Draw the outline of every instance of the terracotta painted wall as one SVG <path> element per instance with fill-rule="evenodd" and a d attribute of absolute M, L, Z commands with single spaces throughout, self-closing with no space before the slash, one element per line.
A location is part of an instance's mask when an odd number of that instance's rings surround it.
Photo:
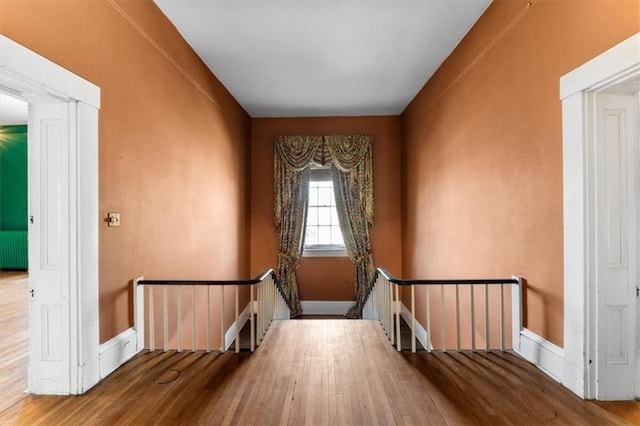
<path fill-rule="evenodd" d="M 561 76 L 640 30 L 640 7 L 638 1 L 566 1 L 538 0 L 528 7 L 528 1 L 496 0 L 489 8 L 402 115 L 404 144 L 403 159 L 403 188 L 406 201 L 403 212 L 403 273 L 407 278 L 502 277 L 518 274 L 529 280 L 526 290 L 525 326 L 559 346 L 563 344 L 562 131 L 559 80 Z"/>
<path fill-rule="evenodd" d="M 375 117 L 290 118 L 251 119 L 251 273 L 255 274 L 269 267 L 275 268 L 277 264 L 277 242 L 273 221 L 273 138 L 278 135 L 290 135 L 369 134 L 373 136 L 374 186 L 375 207 L 374 216 L 374 226 L 371 234 L 373 255 L 376 266 L 383 266 L 396 274 L 400 274 L 401 262 L 400 166 L 401 148 L 400 119 L 396 116 Z M 297 272 L 301 300 L 353 300 L 353 264 L 346 258 L 307 258 L 302 260 Z"/>
<path fill-rule="evenodd" d="M 102 105 L 99 116 L 99 202 L 100 216 L 99 250 L 100 338 L 102 343 L 132 325 L 131 279 L 143 275 L 148 278 L 232 279 L 248 277 L 248 174 L 247 167 L 250 118 L 200 60 L 151 0 L 130 1 L 44 2 L 40 1 L 2 2 L 0 6 L 0 31 L 7 36 L 101 87 Z M 112 211 L 121 212 L 120 228 L 107 228 L 104 218 Z M 229 288 L 228 305 L 234 299 Z M 231 324 L 230 308 L 226 323 Z"/>

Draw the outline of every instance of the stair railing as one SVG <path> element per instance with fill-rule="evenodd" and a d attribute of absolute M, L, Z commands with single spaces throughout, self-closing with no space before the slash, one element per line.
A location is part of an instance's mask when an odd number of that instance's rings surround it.
<path fill-rule="evenodd" d="M 145 338 L 148 337 L 148 348 L 152 351 L 156 350 L 156 331 L 159 327 L 162 332 L 162 350 L 166 352 L 170 349 L 183 350 L 183 336 L 185 332 L 183 322 L 183 302 L 184 288 L 191 301 L 187 308 L 191 310 L 190 320 L 191 324 L 191 352 L 203 348 L 209 353 L 212 349 L 212 327 L 215 326 L 212 316 L 219 314 L 220 340 L 220 351 L 224 353 L 227 348 L 226 342 L 233 336 L 235 340 L 235 353 L 240 352 L 240 330 L 246 321 L 250 321 L 250 351 L 254 351 L 264 338 L 269 326 L 273 320 L 290 318 L 290 307 L 281 285 L 272 269 L 268 269 L 253 279 L 245 280 L 147 280 L 142 277 L 133 280 L 134 308 L 134 327 L 137 333 L 137 349 L 142 350 L 145 346 Z M 235 299 L 234 310 L 235 322 L 229 330 L 225 330 L 225 288 L 233 286 Z M 176 312 L 174 320 L 177 344 L 175 348 L 170 348 L 169 328 L 171 320 L 170 310 Z M 240 307 L 240 287 L 249 287 L 249 303 L 241 314 Z M 197 328 L 205 325 L 206 345 L 202 348 L 197 343 Z M 211 296 L 219 290 L 219 302 L 212 305 Z M 204 312 L 198 308 L 198 299 L 206 299 Z M 173 297 L 169 297 L 170 288 L 175 288 Z M 159 302 L 161 307 L 155 308 Z"/>
<path fill-rule="evenodd" d="M 448 279 L 444 280 L 398 279 L 384 269 L 378 267 L 368 289 L 366 300 L 363 310 L 363 319 L 374 319 L 380 322 L 392 345 L 395 345 L 398 351 L 402 350 L 400 335 L 400 326 L 402 307 L 400 287 L 410 288 L 410 307 L 408 324 L 411 331 L 411 350 L 416 353 L 416 286 L 424 286 L 424 302 L 426 325 L 425 348 L 429 351 L 434 349 L 432 338 L 432 309 L 431 290 L 435 287 L 439 289 L 440 332 L 440 350 L 444 351 L 448 350 L 446 342 L 446 313 L 447 307 L 455 309 L 455 350 L 460 351 L 462 346 L 461 339 L 461 327 L 469 326 L 469 349 L 473 351 L 481 349 L 488 351 L 492 349 L 506 350 L 505 301 L 505 286 L 511 286 L 511 319 L 512 348 L 519 350 L 519 339 L 522 328 L 522 278 L 518 276 L 495 279 Z M 483 299 L 484 312 L 480 326 L 484 347 L 479 348 L 476 342 L 477 317 L 476 312 L 476 295 L 478 291 Z M 491 332 L 490 313 L 492 309 L 499 309 L 499 344 L 492 346 L 490 336 Z M 462 324 L 460 308 L 461 289 L 468 289 L 469 313 L 469 324 Z M 454 303 L 449 303 L 445 298 L 446 288 L 454 288 Z M 499 300 L 497 306 L 490 303 L 495 297 Z"/>

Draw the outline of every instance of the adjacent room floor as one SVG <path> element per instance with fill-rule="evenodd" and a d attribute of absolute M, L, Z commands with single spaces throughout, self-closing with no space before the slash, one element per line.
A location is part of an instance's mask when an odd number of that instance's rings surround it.
<path fill-rule="evenodd" d="M 27 385 L 28 346 L 28 276 L 26 272 L 20 271 L 2 271 L 0 273 L 0 412 L 24 398 Z"/>

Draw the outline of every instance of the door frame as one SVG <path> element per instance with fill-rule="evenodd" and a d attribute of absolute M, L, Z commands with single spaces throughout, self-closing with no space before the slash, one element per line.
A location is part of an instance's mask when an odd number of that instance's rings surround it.
<path fill-rule="evenodd" d="M 589 147 L 590 133 L 593 117 L 590 112 L 594 94 L 630 80 L 640 78 L 640 32 L 632 36 L 560 78 L 560 98 L 562 102 L 563 134 L 564 280 L 564 362 L 561 379 L 563 384 L 583 398 L 592 399 L 596 397 L 596 374 L 594 358 L 596 348 L 597 324 L 595 279 L 592 266 L 596 255 L 590 246 L 594 236 L 593 196 L 594 192 L 593 163 L 596 159 Z"/>
<path fill-rule="evenodd" d="M 65 201 L 69 207 L 69 243 L 68 282 L 63 290 L 68 297 L 67 312 L 63 313 L 62 329 L 69 331 L 69 346 L 61 348 L 69 362 L 68 375 L 53 387 L 41 383 L 42 371 L 35 373 L 33 369 L 42 368 L 32 359 L 34 354 L 30 352 L 29 371 L 29 393 L 77 394 L 83 393 L 99 381 L 98 351 L 99 347 L 98 280 L 98 231 L 99 221 L 98 198 L 98 111 L 100 107 L 100 88 L 10 39 L 0 33 L 0 90 L 33 104 L 39 102 L 55 102 L 67 105 L 74 113 L 68 116 L 69 139 L 63 142 L 69 145 L 69 198 Z M 40 233 L 40 226 L 30 226 L 29 232 Z M 30 199 L 38 199 L 40 194 L 29 194 Z M 29 284 L 37 292 L 38 283 Z M 46 304 L 46 300 L 38 300 L 38 304 Z M 29 249 L 40 250 L 40 246 Z"/>

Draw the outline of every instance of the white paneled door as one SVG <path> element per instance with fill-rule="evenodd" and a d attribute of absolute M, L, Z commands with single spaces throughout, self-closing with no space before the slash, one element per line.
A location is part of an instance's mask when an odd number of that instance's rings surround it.
<path fill-rule="evenodd" d="M 60 102 L 49 104 L 31 104 L 29 112 L 29 221 L 30 327 L 30 348 L 29 391 L 38 394 L 68 394 L 70 371 L 69 347 L 70 341 L 69 318 L 70 281 L 69 246 L 69 192 L 70 188 L 69 169 L 69 104 Z"/>
<path fill-rule="evenodd" d="M 638 140 L 638 95 L 601 93 L 595 97 L 595 195 L 595 263 L 597 332 L 596 363 L 596 399 L 633 399 L 637 394 L 638 360 L 638 327 L 636 286 L 638 282 L 638 188 L 637 166 Z"/>

